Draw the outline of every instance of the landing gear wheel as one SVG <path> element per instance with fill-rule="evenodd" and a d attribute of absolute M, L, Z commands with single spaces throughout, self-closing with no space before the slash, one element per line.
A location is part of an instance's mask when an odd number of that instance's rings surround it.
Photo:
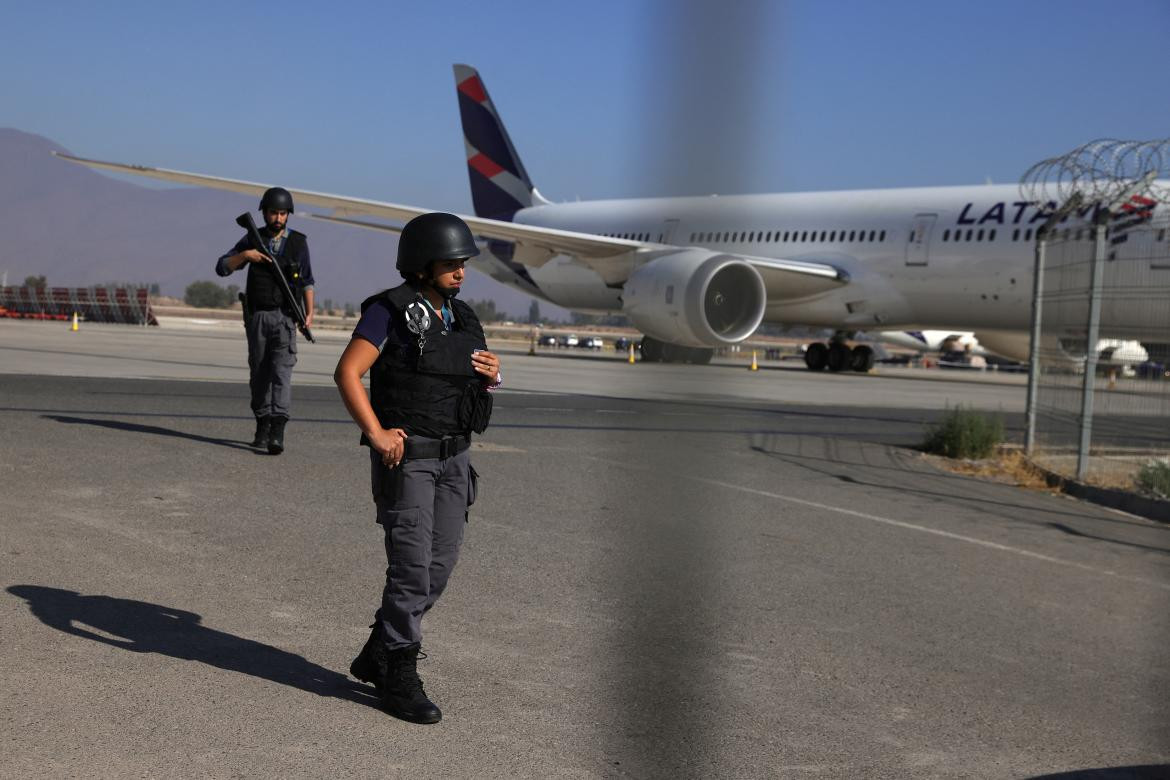
<path fill-rule="evenodd" d="M 834 342 L 828 346 L 828 356 L 827 365 L 830 371 L 837 372 L 844 370 L 850 366 L 852 359 L 852 352 L 848 346 L 842 343 Z"/>
<path fill-rule="evenodd" d="M 829 352 L 828 347 L 823 343 L 817 342 L 808 345 L 804 356 L 806 365 L 809 370 L 816 371 L 822 371 L 827 365 Z"/>
<path fill-rule="evenodd" d="M 853 371 L 865 373 L 873 368 L 875 361 L 875 356 L 872 348 L 865 345 L 860 345 L 853 348 L 851 356 L 851 362 L 850 366 Z"/>

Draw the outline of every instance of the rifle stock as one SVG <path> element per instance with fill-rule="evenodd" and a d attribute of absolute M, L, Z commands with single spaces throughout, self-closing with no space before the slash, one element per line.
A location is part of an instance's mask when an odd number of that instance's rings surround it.
<path fill-rule="evenodd" d="M 284 274 L 275 258 L 268 252 L 260 235 L 250 212 L 246 212 L 236 218 L 236 224 L 245 229 L 252 248 L 264 255 L 270 260 L 269 264 L 278 281 L 282 293 L 290 305 L 298 328 L 309 342 L 316 343 L 307 324 L 306 316 L 299 302 L 294 295 Z"/>

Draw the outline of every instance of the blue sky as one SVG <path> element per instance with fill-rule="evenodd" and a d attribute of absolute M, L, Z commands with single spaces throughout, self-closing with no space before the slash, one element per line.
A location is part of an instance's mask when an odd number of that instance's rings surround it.
<path fill-rule="evenodd" d="M 124 2 L 50 2 L 0 5 L 0 125 L 41 134 L 84 156 L 181 169 L 459 211 L 471 208 L 450 65 L 461 61 L 477 66 L 535 183 L 553 200 L 743 191 L 787 191 L 1015 181 L 1031 163 L 1100 136 L 1148 139 L 1170 136 L 1170 101 L 1164 90 L 1164 54 L 1170 41 L 1170 2 L 1141 0 L 1111 5 L 1094 2 L 736 2 L 640 2 L 356 3 Z"/>

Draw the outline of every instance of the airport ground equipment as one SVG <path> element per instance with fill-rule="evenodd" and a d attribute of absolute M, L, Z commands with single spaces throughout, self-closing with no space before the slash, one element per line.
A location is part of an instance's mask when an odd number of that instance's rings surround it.
<path fill-rule="evenodd" d="M 307 324 L 305 313 L 297 297 L 293 292 L 283 272 L 276 261 L 267 250 L 250 212 L 245 212 L 236 219 L 236 224 L 245 229 L 252 248 L 264 255 L 271 261 L 265 265 L 271 268 L 283 294 L 290 307 L 298 328 L 308 341 L 315 343 L 315 340 Z"/>

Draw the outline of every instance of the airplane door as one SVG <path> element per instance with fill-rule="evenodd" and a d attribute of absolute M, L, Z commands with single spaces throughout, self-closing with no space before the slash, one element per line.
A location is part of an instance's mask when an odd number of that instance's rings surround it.
<path fill-rule="evenodd" d="M 937 214 L 918 214 L 914 218 L 906 249 L 905 265 L 910 266 L 926 266 L 928 262 L 929 248 L 933 228 L 937 219 Z"/>
<path fill-rule="evenodd" d="M 658 243 L 673 244 L 673 234 L 679 223 L 679 219 L 667 219 L 664 222 L 657 236 L 652 236 L 652 238 L 656 238 Z"/>

